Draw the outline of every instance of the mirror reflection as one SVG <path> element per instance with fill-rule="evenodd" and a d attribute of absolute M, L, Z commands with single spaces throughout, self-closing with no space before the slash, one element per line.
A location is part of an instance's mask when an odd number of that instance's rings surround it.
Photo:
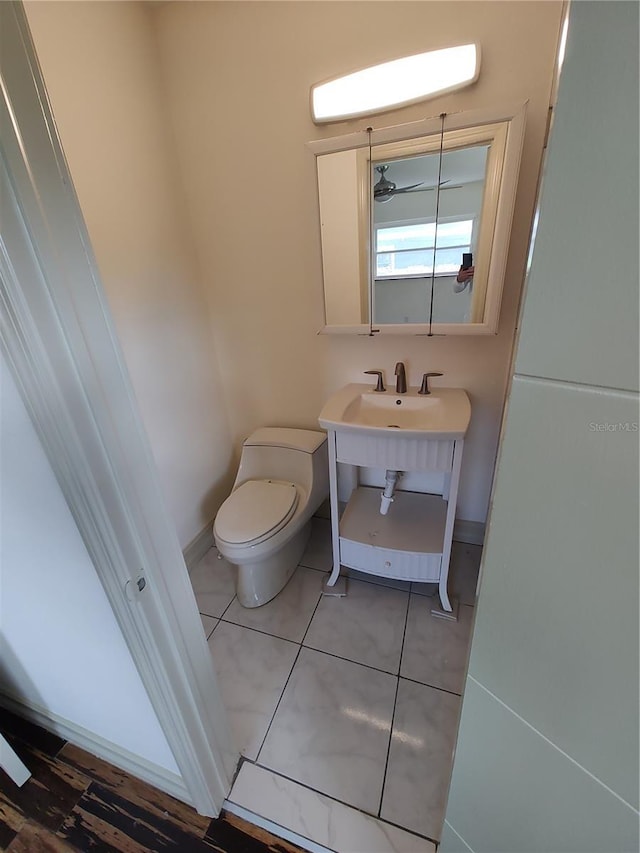
<path fill-rule="evenodd" d="M 473 272 L 473 258 L 476 254 L 489 148 L 487 144 L 444 152 L 441 159 L 439 152 L 382 162 L 371 160 L 371 195 L 373 202 L 371 245 L 372 249 L 372 304 L 373 322 L 377 324 L 428 323 L 463 323 L 471 321 L 473 277 L 457 276 L 465 260 Z"/>
<path fill-rule="evenodd" d="M 368 334 L 491 334 L 497 329 L 526 113 L 522 109 L 485 118 L 475 124 L 463 113 L 445 118 L 449 125 L 445 130 L 440 120 L 425 120 L 420 128 L 408 125 L 363 132 L 311 143 L 316 152 L 321 233 L 326 332 Z"/>

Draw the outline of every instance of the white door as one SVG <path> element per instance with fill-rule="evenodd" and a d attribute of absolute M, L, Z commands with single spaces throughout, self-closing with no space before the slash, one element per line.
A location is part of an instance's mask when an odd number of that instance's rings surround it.
<path fill-rule="evenodd" d="M 161 500 L 156 471 L 103 292 L 84 223 L 51 116 L 22 7 L 13 3 L 0 3 L 0 127 L 0 199 L 2 206 L 2 233 L 0 243 L 0 338 L 6 357 L 119 624 L 195 807 L 204 814 L 216 815 L 223 805 L 239 755 L 233 743 L 175 528 Z"/>

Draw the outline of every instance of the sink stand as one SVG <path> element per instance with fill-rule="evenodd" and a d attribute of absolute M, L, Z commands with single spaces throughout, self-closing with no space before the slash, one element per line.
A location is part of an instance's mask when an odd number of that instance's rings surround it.
<path fill-rule="evenodd" d="M 448 594 L 447 585 L 461 461 L 464 441 L 460 438 L 395 437 L 391 439 L 344 430 L 328 429 L 328 438 L 333 568 L 326 586 L 333 587 L 339 578 L 341 565 L 365 573 L 406 581 L 437 583 L 443 612 L 451 614 L 453 610 Z M 340 518 L 338 500 L 338 462 L 360 467 L 382 468 L 406 472 L 437 472 L 442 474 L 442 489 L 436 495 L 396 490 L 387 515 L 381 515 L 379 511 L 382 488 L 356 485 L 344 512 Z"/>

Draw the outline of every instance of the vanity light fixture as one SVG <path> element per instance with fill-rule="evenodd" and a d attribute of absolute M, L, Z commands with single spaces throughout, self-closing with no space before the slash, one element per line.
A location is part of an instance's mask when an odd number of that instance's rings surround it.
<path fill-rule="evenodd" d="M 313 120 L 317 123 L 325 123 L 382 111 L 426 99 L 470 85 L 478 78 L 480 63 L 480 48 L 476 43 L 457 46 L 418 54 L 383 63 L 313 86 L 311 90 L 311 108 Z"/>

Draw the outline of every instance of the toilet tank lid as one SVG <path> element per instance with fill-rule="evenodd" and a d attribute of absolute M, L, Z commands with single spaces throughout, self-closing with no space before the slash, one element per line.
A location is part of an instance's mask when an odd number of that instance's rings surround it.
<path fill-rule="evenodd" d="M 272 428 L 267 427 L 256 430 L 244 442 L 244 446 L 276 446 L 313 453 L 326 441 L 326 433 L 313 430 L 286 428 Z"/>

